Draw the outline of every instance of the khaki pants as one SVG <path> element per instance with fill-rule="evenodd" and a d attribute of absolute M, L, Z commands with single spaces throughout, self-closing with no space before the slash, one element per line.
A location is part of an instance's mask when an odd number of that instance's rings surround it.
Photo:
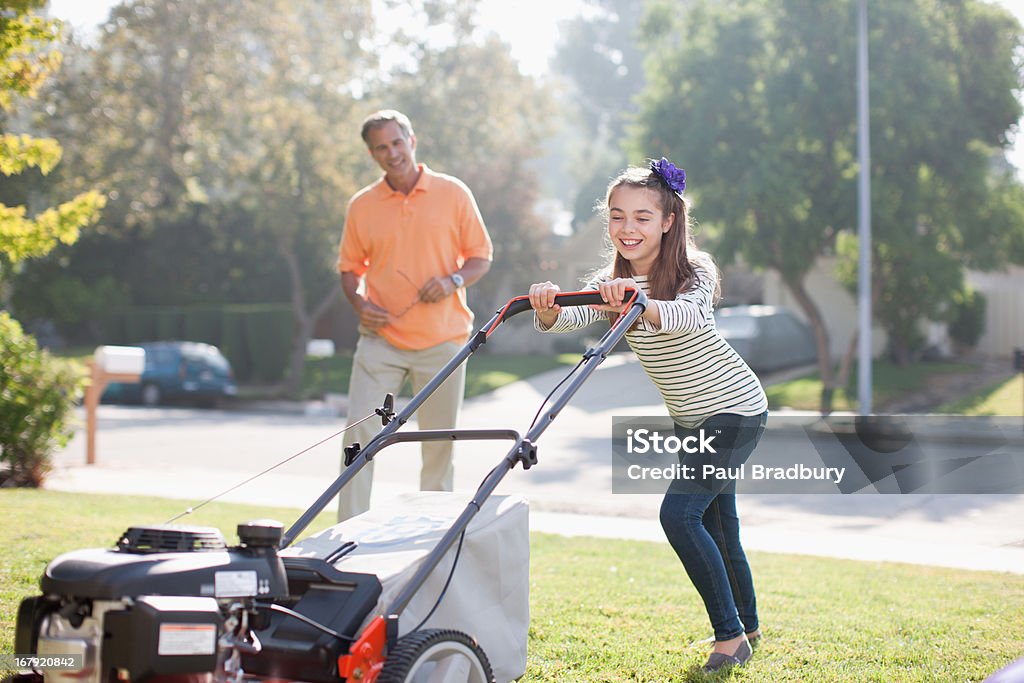
<path fill-rule="evenodd" d="M 459 342 L 448 342 L 422 350 L 400 350 L 377 335 L 362 334 L 358 342 L 354 356 L 349 391 L 348 424 L 364 417 L 382 404 L 386 393 L 398 394 L 406 379 L 410 380 L 415 394 L 463 347 Z M 442 429 L 456 427 L 465 386 L 465 362 L 416 410 L 419 429 Z M 421 490 L 451 491 L 453 487 L 452 441 L 422 443 Z M 338 521 L 343 521 L 369 509 L 374 463 L 371 459 L 339 493 Z M 357 442 L 365 447 L 382 428 L 379 417 L 375 417 L 346 432 L 344 446 Z"/>

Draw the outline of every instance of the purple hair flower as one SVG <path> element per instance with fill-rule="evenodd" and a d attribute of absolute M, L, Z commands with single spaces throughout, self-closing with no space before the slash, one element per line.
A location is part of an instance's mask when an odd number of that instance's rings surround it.
<path fill-rule="evenodd" d="M 680 195 L 682 195 L 686 185 L 685 181 L 686 175 L 684 169 L 678 168 L 662 156 L 660 161 L 650 160 L 650 170 L 661 178 L 668 186 L 671 190 Z"/>

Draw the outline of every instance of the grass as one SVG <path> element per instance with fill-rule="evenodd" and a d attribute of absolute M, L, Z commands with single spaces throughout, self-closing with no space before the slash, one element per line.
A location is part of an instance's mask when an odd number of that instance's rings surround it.
<path fill-rule="evenodd" d="M 558 367 L 574 365 L 580 358 L 580 354 L 536 355 L 476 354 L 467 361 L 465 398 L 470 398 L 498 388 L 506 384 Z M 352 363 L 352 352 L 342 352 L 330 358 L 308 359 L 306 363 L 302 392 L 303 397 L 322 396 L 326 393 L 345 393 L 348 389 Z M 410 395 L 408 383 L 402 394 Z"/>
<path fill-rule="evenodd" d="M 974 368 L 970 364 L 924 362 L 901 366 L 884 361 L 873 363 L 873 399 L 878 407 L 900 396 L 920 390 L 931 376 L 938 374 L 963 373 L 971 372 Z M 770 409 L 786 407 L 801 410 L 818 410 L 822 385 L 819 374 L 814 373 L 804 377 L 766 387 Z M 855 385 L 836 390 L 833 401 L 833 411 L 857 411 L 857 399 Z M 851 377 L 856 379 L 856 366 L 851 371 Z"/>
<path fill-rule="evenodd" d="M 1021 416 L 1024 412 L 1024 373 L 1020 373 L 1006 381 L 997 383 L 964 398 L 940 406 L 936 412 L 941 413 L 986 416 Z"/>
<path fill-rule="evenodd" d="M 851 682 L 862 681 L 980 681 L 1024 651 L 1024 635 L 1015 626 L 1024 610 L 1024 576 L 759 553 L 751 554 L 766 637 L 748 668 L 708 678 L 697 671 L 707 655 L 704 647 L 691 645 L 711 632 L 702 604 L 667 544 L 531 535 L 531 616 L 528 669 L 522 683 L 702 681 L 706 680 Z M 6 522 L 0 531 L 0 652 L 12 652 L 14 616 L 18 600 L 37 591 L 36 582 L 46 563 L 60 552 L 83 547 L 109 546 L 124 528 L 134 523 L 162 521 L 183 509 L 178 501 L 18 490 L 0 492 Z M 199 511 L 192 523 L 219 526 L 231 542 L 236 521 L 261 516 L 292 521 L 297 512 L 215 503 Z M 330 523 L 329 516 L 318 519 L 313 530 Z"/>
<path fill-rule="evenodd" d="M 1018 623 L 1024 604 L 1024 576 L 759 553 L 751 553 L 765 638 L 748 668 L 724 676 L 706 677 L 699 673 L 707 649 L 692 644 L 711 634 L 702 605 L 670 549 L 662 544 L 532 536 L 531 617 L 528 681 L 701 681 L 705 680 L 850 682 L 857 681 L 980 681 L 1024 652 L 1024 635 L 1003 622 Z"/>

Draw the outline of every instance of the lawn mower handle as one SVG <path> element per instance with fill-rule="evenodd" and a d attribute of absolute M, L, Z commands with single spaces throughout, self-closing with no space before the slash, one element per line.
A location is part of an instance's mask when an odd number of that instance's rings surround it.
<path fill-rule="evenodd" d="M 602 298 L 599 292 L 595 290 L 584 290 L 586 291 L 563 292 L 556 295 L 555 304 L 561 306 L 571 306 L 598 305 L 606 303 Z M 529 296 L 520 296 L 511 300 L 505 310 L 505 317 L 511 317 L 517 314 L 531 309 Z M 627 302 L 635 296 L 636 290 L 629 288 L 625 290 L 626 295 L 624 301 Z"/>
<path fill-rule="evenodd" d="M 402 427 L 437 388 L 483 344 L 503 321 L 512 316 L 531 309 L 529 296 L 523 295 L 512 299 L 486 323 L 406 405 L 373 439 L 361 449 L 362 453 L 353 459 L 312 505 L 283 535 L 279 548 L 283 549 L 289 546 L 350 480 L 387 442 L 388 437 Z M 532 430 L 526 438 L 532 442 L 596 367 L 611 350 L 625 332 L 618 325 L 628 318 L 627 329 L 647 308 L 647 296 L 642 290 L 630 288 L 626 290 L 626 307 L 602 338 L 602 342 L 592 349 L 599 358 L 595 364 L 588 362 L 583 375 L 575 379 L 566 389 L 541 425 Z M 579 306 L 605 303 L 596 290 L 559 293 L 555 302 L 563 306 Z"/>
<path fill-rule="evenodd" d="M 600 305 L 606 303 L 599 292 L 595 290 L 583 290 L 585 291 L 564 292 L 557 294 L 555 298 L 555 304 L 561 306 L 573 306 Z M 485 328 L 488 336 L 505 320 L 515 315 L 532 309 L 528 295 L 523 295 L 512 299 L 500 310 L 496 316 Z M 637 304 L 644 310 L 647 306 L 647 295 L 641 290 L 627 287 L 624 302 L 627 306 L 624 312 L 633 304 Z"/>

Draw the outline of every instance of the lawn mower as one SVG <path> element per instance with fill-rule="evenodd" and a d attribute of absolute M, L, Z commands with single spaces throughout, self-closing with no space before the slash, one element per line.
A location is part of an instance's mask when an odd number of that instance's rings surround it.
<path fill-rule="evenodd" d="M 17 616 L 15 653 L 32 657 L 35 666 L 10 678 L 17 683 L 211 683 L 215 681 L 307 681 L 312 683 L 485 682 L 514 680 L 525 672 L 528 620 L 528 525 L 525 501 L 514 496 L 490 495 L 517 463 L 528 469 L 537 463 L 537 439 L 643 312 L 648 301 L 642 291 L 630 290 L 625 311 L 544 400 L 525 436 L 512 429 L 459 429 L 399 431 L 422 403 L 508 319 L 531 308 L 527 296 L 512 298 L 397 415 L 390 395 L 376 411 L 383 428 L 369 443 L 345 448 L 345 469 L 289 529 L 267 519 L 237 525 L 239 545 L 228 547 L 218 529 L 170 524 L 129 528 L 113 548 L 73 551 L 51 561 L 40 580 L 41 594 L 21 601 Z M 433 440 L 473 441 L 508 440 L 513 445 L 484 479 L 468 504 L 452 505 L 452 493 L 415 493 L 296 542 L 305 529 L 364 465 L 393 444 Z M 558 294 L 560 306 L 600 304 L 600 294 L 589 291 Z"/>

